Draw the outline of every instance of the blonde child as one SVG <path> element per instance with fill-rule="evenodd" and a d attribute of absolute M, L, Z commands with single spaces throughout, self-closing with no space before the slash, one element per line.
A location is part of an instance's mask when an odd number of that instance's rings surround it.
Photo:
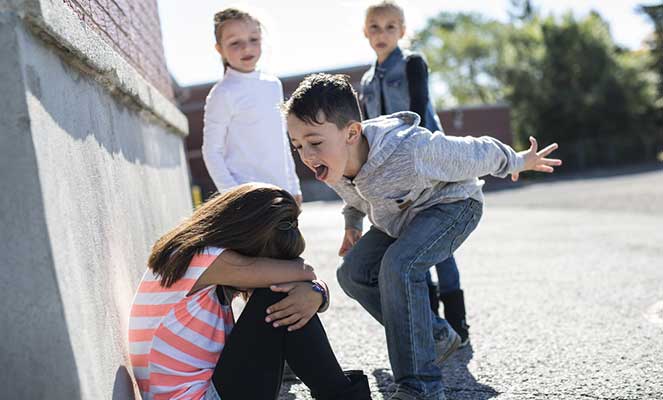
<path fill-rule="evenodd" d="M 392 1 L 383 1 L 368 7 L 365 17 L 364 34 L 375 53 L 377 58 L 374 64 L 364 75 L 361 81 L 361 91 L 360 98 L 365 118 L 375 118 L 381 115 L 387 115 L 402 111 L 412 111 L 420 116 L 419 124 L 432 132 L 443 130 L 430 99 L 428 88 L 428 66 L 421 54 L 400 49 L 399 40 L 403 38 L 406 29 L 403 9 Z M 454 256 L 449 257 L 435 265 L 438 278 L 438 288 L 433 285 L 429 273 L 427 277 L 429 284 L 429 299 L 434 313 L 438 314 L 439 299 L 443 304 L 445 318 L 461 338 L 460 347 L 469 344 L 469 326 L 466 321 L 464 293 L 461 288 L 458 268 Z M 353 231 L 354 238 L 360 236 L 361 232 Z"/>
<path fill-rule="evenodd" d="M 253 400 L 274 399 L 278 396 L 285 359 L 317 399 L 370 399 L 367 378 L 359 371 L 343 372 L 337 362 L 316 312 L 327 308 L 329 296 L 325 284 L 315 280 L 313 269 L 298 258 L 306 246 L 297 225 L 299 206 L 287 191 L 268 184 L 243 184 L 216 196 L 197 209 L 192 216 L 157 241 L 149 258 L 148 265 L 133 302 L 129 327 L 130 356 L 134 375 L 144 399 L 194 399 Z M 234 287 L 251 294 L 243 312 L 235 324 L 229 302 Z"/>
<path fill-rule="evenodd" d="M 206 167 L 217 188 L 220 192 L 242 183 L 258 181 L 274 184 L 288 190 L 300 205 L 302 200 L 301 191 L 279 106 L 283 100 L 283 89 L 279 79 L 255 69 L 262 53 L 262 28 L 260 22 L 250 14 L 234 8 L 228 8 L 217 13 L 214 17 L 215 48 L 222 58 L 225 71 L 223 77 L 211 90 L 206 100 L 205 108 L 202 152 Z"/>

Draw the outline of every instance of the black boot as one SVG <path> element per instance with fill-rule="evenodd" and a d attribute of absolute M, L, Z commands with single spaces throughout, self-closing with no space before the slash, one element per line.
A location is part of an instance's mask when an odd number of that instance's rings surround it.
<path fill-rule="evenodd" d="M 350 386 L 333 395 L 316 395 L 312 393 L 312 397 L 317 400 L 372 400 L 368 382 L 368 380 L 361 370 L 351 370 L 343 372 L 350 381 Z"/>
<path fill-rule="evenodd" d="M 461 338 L 461 347 L 466 346 L 469 342 L 469 332 L 468 330 L 469 326 L 466 321 L 466 314 L 463 290 L 459 289 L 454 291 L 440 295 L 440 300 L 444 306 L 445 319 L 459 335 Z"/>
<path fill-rule="evenodd" d="M 432 279 L 429 271 L 427 274 L 427 281 L 429 298 L 431 309 L 434 315 L 439 316 L 439 307 L 438 292 L 438 288 L 436 284 Z"/>

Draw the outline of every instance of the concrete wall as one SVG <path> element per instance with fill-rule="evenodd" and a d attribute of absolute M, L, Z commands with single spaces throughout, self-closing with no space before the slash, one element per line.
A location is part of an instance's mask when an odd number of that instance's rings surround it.
<path fill-rule="evenodd" d="M 75 13 L 77 19 L 95 32 L 119 54 L 141 73 L 144 78 L 169 98 L 173 98 L 173 88 L 170 76 L 166 66 L 159 20 L 157 0 L 61 0 Z"/>
<path fill-rule="evenodd" d="M 83 24 L 59 1 L 0 1 L 0 209 L 0 333 L 0 386 L 1 398 L 44 399 L 132 399 L 136 393 L 129 374 L 126 333 L 131 300 L 144 269 L 149 250 L 155 239 L 191 212 L 189 181 L 182 140 L 186 130 L 186 119 L 164 96 Z"/>

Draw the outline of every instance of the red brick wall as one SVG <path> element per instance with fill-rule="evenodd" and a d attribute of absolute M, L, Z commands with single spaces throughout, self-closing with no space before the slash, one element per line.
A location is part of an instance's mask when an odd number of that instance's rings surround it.
<path fill-rule="evenodd" d="M 510 107 L 507 105 L 482 105 L 484 106 L 463 107 L 447 110 L 443 110 L 438 113 L 444 132 L 449 135 L 460 136 L 481 136 L 486 135 L 494 137 L 506 144 L 512 145 L 513 141 L 511 126 Z"/>
<path fill-rule="evenodd" d="M 174 99 L 170 76 L 166 67 L 156 0 L 63 0 L 65 4 L 73 10 L 81 21 L 98 32 L 103 39 L 107 42 L 126 60 L 131 64 L 152 84 L 168 98 Z"/>

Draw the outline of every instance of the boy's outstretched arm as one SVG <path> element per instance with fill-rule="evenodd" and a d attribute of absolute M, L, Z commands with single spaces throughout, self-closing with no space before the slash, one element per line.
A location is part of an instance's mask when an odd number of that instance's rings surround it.
<path fill-rule="evenodd" d="M 469 179 L 490 175 L 503 178 L 510 174 L 517 174 L 522 171 L 534 169 L 545 172 L 552 172 L 552 166 L 561 165 L 561 161 L 544 158 L 556 149 L 557 145 L 549 146 L 538 154 L 536 150 L 531 148 L 527 151 L 517 152 L 507 145 L 494 138 L 486 136 L 480 137 L 459 137 L 447 136 L 440 132 L 432 134 L 428 132 L 418 137 L 413 151 L 416 171 L 420 176 L 445 182 L 457 182 Z"/>
<path fill-rule="evenodd" d="M 558 166 L 562 165 L 562 161 L 559 159 L 554 159 L 546 158 L 548 155 L 558 148 L 557 142 L 546 147 L 542 150 L 538 152 L 538 144 L 536 139 L 530 136 L 530 148 L 527 150 L 519 153 L 524 157 L 524 167 L 523 171 L 529 170 L 548 173 L 554 172 L 554 166 Z M 515 172 L 511 174 L 512 181 L 516 182 L 519 178 L 519 172 Z"/>

